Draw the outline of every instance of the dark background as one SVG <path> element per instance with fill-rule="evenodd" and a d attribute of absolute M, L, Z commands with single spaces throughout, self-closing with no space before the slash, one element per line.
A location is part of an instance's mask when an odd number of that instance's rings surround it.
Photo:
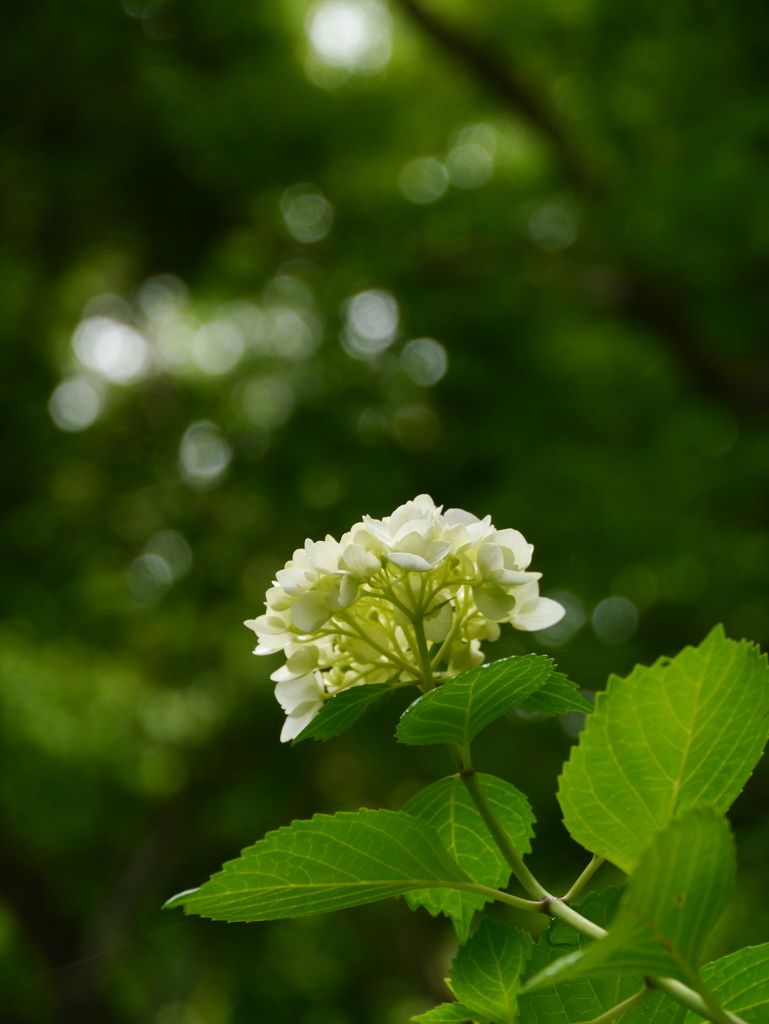
<path fill-rule="evenodd" d="M 701 638 L 719 620 L 732 636 L 769 639 L 767 260 L 769 253 L 769 8 L 755 0 L 732 4 L 693 0 L 485 0 L 436 0 L 424 9 L 407 0 L 310 9 L 302 0 L 41 0 L 6 6 L 0 16 L 2 94 L 0 288 L 3 580 L 0 631 L 0 1006 L 7 1022 L 199 1024 L 400 1024 L 438 999 L 454 943 L 450 925 L 395 901 L 307 921 L 231 926 L 159 911 L 167 896 L 198 883 L 266 831 L 317 811 L 401 805 L 416 788 L 450 769 L 442 751 L 398 748 L 391 737 L 399 706 L 385 706 L 339 740 L 289 749 L 277 741 L 282 718 L 267 678 L 280 659 L 255 659 L 243 620 L 259 613 L 270 576 L 306 538 L 341 533 L 365 512 L 381 516 L 420 491 L 520 530 L 534 543 L 544 589 L 570 608 L 565 624 L 540 635 L 510 633 L 491 653 L 548 652 L 585 689 Z M 576 723 L 509 718 L 478 740 L 478 767 L 504 775 L 530 795 L 539 821 L 534 858 L 545 884 L 566 887 L 587 858 L 565 835 L 553 790 Z M 739 894 L 710 944 L 713 956 L 769 937 L 767 769 L 762 764 L 733 811 L 742 869 Z M 381 354 L 364 359 L 344 332 L 350 296 L 374 288 L 391 294 L 400 312 L 395 340 Z M 448 355 L 448 373 L 404 355 L 405 342 L 433 337 Z"/>

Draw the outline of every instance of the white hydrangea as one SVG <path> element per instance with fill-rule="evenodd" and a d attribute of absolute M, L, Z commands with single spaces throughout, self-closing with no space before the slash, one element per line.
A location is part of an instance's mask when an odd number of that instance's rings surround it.
<path fill-rule="evenodd" d="M 466 511 L 436 506 L 428 495 L 420 495 L 380 521 L 366 516 L 338 541 L 330 536 L 297 550 L 266 593 L 266 614 L 245 623 L 258 634 L 257 655 L 285 652 L 287 662 L 272 674 L 278 700 L 287 716 L 281 735 L 282 742 L 296 738 L 331 696 L 353 686 L 386 682 L 396 685 L 417 685 L 425 689 L 483 663 L 482 642 L 498 638 L 502 622 L 524 631 L 541 630 L 559 621 L 565 610 L 555 601 L 539 596 L 539 573 L 528 571 L 534 549 L 516 529 L 496 530 L 488 516 L 481 520 Z"/>

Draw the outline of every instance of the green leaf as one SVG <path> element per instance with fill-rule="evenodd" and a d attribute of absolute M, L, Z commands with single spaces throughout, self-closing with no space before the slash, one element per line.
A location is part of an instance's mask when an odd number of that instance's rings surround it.
<path fill-rule="evenodd" d="M 520 710 L 528 712 L 547 714 L 551 715 L 573 711 L 592 713 L 593 705 L 578 692 L 577 685 L 560 672 L 552 672 L 542 687 L 534 692 L 518 705 Z"/>
<path fill-rule="evenodd" d="M 606 857 L 628 873 L 633 872 L 641 853 L 679 812 L 693 806 L 711 806 L 724 813 L 747 781 L 769 736 L 769 674 L 766 659 L 753 644 L 728 640 L 719 626 L 696 648 L 687 647 L 673 660 L 662 659 L 651 667 L 637 666 L 627 679 L 612 677 L 605 693 L 598 693 L 596 705 L 562 774 L 559 796 L 566 826 L 573 837 L 590 851 Z"/>
<path fill-rule="evenodd" d="M 520 705 L 525 698 L 542 686 L 553 671 L 552 662 L 549 658 L 537 655 L 511 657 L 472 670 L 454 678 L 419 698 L 404 713 L 399 723 L 396 735 L 401 742 L 411 745 L 442 743 L 467 744 L 485 727 L 503 714 Z"/>
<path fill-rule="evenodd" d="M 186 912 L 226 921 L 255 921 L 311 915 L 367 903 L 426 887 L 462 885 L 470 882 L 464 871 L 451 859 L 433 827 L 406 813 L 383 810 L 365 810 L 317 816 L 271 833 L 230 862 L 199 889 L 173 898 L 165 906 L 183 906 Z"/>
<path fill-rule="evenodd" d="M 422 1014 L 410 1019 L 421 1024 L 465 1024 L 478 1019 L 478 1015 L 461 1004 L 456 1002 L 441 1004 Z"/>
<path fill-rule="evenodd" d="M 580 977 L 566 980 L 548 988 L 520 994 L 518 1024 L 577 1024 L 594 1019 L 637 992 L 644 982 L 641 973 L 624 973 L 618 975 L 592 978 Z M 589 946 L 592 942 L 562 922 L 554 922 L 534 948 L 525 980 L 543 970 L 566 954 Z M 623 1024 L 680 1024 L 686 1010 L 661 991 L 652 995 L 644 1004 L 629 1011 L 622 1018 Z M 576 909 L 589 920 L 605 928 L 614 917 L 623 891 L 610 886 L 600 892 L 588 894 Z"/>
<path fill-rule="evenodd" d="M 336 736 L 348 729 L 370 708 L 390 693 L 394 692 L 394 688 L 386 683 L 351 687 L 338 693 L 325 703 L 317 715 L 294 740 L 292 746 L 306 739 L 326 740 Z"/>
<path fill-rule="evenodd" d="M 728 902 L 734 884 L 735 868 L 734 846 L 728 823 L 711 809 L 693 809 L 672 823 L 644 854 L 635 876 L 631 880 L 606 937 L 561 958 L 540 972 L 526 986 L 534 989 L 576 977 L 634 972 L 644 975 L 670 976 L 689 984 L 696 983 L 699 959 L 704 942 Z"/>
<path fill-rule="evenodd" d="M 514 1024 L 517 1007 L 517 998 L 522 970 L 531 950 L 531 939 L 525 932 L 496 923 L 485 916 L 471 939 L 461 947 L 453 962 L 450 977 L 452 988 L 459 1001 L 476 1013 L 488 1018 L 496 1024 Z"/>
<path fill-rule="evenodd" d="M 457 774 L 428 785 L 406 803 L 402 809 L 432 825 L 453 858 L 475 882 L 497 888 L 506 887 L 510 876 L 510 868 L 491 837 L 465 786 Z M 497 816 L 520 854 L 529 853 L 534 817 L 526 797 L 510 784 L 491 775 L 477 774 L 477 778 Z M 486 903 L 485 897 L 472 893 L 443 888 L 417 891 L 407 894 L 406 899 L 412 909 L 422 904 L 433 915 L 442 912 L 453 919 L 461 943 L 466 940 L 474 911 Z"/>
<path fill-rule="evenodd" d="M 645 1003 L 631 1011 L 622 1019 L 624 1024 L 683 1024 L 687 1011 L 685 1007 L 663 993 L 659 992 L 650 997 Z M 698 1018 L 698 1024 L 702 1024 L 702 1018 Z"/>
<path fill-rule="evenodd" d="M 747 947 L 704 966 L 701 971 L 702 980 L 721 1006 L 744 1019 L 749 1024 L 767 1024 L 769 1020 L 769 943 L 754 947 Z M 686 1024 L 700 1024 L 702 1018 L 690 1011 L 686 1017 Z"/>

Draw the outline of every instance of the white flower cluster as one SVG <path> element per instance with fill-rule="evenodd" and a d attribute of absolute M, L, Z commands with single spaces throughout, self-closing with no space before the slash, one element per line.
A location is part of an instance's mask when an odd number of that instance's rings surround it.
<path fill-rule="evenodd" d="M 496 530 L 488 516 L 482 520 L 463 510 L 437 508 L 429 495 L 420 495 L 380 521 L 367 516 L 338 541 L 330 536 L 297 550 L 266 593 L 266 614 L 245 623 L 257 633 L 256 655 L 285 651 L 286 663 L 270 676 L 276 683 L 276 696 L 287 715 L 280 739 L 285 742 L 297 736 L 311 721 L 327 699 L 342 690 L 364 684 L 418 685 L 425 689 L 483 663 L 482 640 L 496 640 L 505 621 L 518 630 L 537 631 L 558 622 L 565 610 L 556 601 L 539 596 L 538 580 L 542 574 L 527 571 L 534 549 L 516 529 Z"/>

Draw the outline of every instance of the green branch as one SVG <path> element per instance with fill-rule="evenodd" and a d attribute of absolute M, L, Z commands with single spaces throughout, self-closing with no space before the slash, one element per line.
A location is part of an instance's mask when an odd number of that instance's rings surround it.
<path fill-rule="evenodd" d="M 654 990 L 652 986 L 645 984 L 638 992 L 587 1023 L 588 1024 L 609 1024 L 628 1011 L 648 999 Z"/>
<path fill-rule="evenodd" d="M 594 855 L 590 862 L 568 891 L 562 898 L 563 902 L 567 904 L 571 903 L 581 891 L 594 874 L 605 862 L 606 858 Z"/>
<path fill-rule="evenodd" d="M 653 977 L 649 979 L 655 987 L 661 990 L 689 1009 L 715 1024 L 747 1024 L 743 1019 L 720 1007 L 708 991 L 708 1000 L 687 986 L 675 979 Z M 581 915 L 557 898 L 548 904 L 547 914 L 569 925 L 578 932 L 594 940 L 605 938 L 608 932 Z"/>
<path fill-rule="evenodd" d="M 496 844 L 515 875 L 529 894 L 539 900 L 549 900 L 554 899 L 539 882 L 525 864 L 496 815 L 483 790 L 475 772 L 472 768 L 461 767 L 459 775 Z"/>

